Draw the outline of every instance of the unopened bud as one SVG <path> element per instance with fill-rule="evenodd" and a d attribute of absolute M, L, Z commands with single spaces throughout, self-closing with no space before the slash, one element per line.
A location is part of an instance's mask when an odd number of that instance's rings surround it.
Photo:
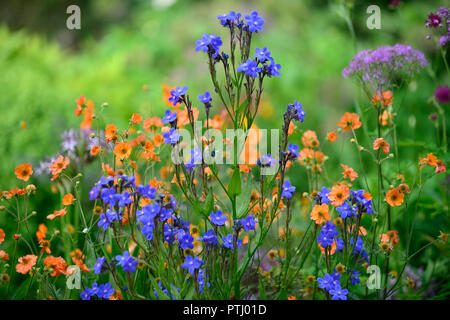
<path fill-rule="evenodd" d="M 106 102 L 104 102 L 101 106 L 101 107 L 106 108 L 110 105 Z"/>
<path fill-rule="evenodd" d="M 356 141 L 353 137 L 350 141 L 351 143 L 355 143 Z"/>

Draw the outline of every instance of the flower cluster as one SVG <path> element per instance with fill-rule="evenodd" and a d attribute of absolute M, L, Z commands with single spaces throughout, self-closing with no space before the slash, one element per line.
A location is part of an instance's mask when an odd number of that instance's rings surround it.
<path fill-rule="evenodd" d="M 334 300 L 347 300 L 348 290 L 346 289 L 342 289 L 341 286 L 340 282 L 341 274 L 337 272 L 333 272 L 331 275 L 327 273 L 321 278 L 318 278 L 317 280 L 319 284 L 319 288 L 324 289 L 331 295 L 333 301 Z"/>
<path fill-rule="evenodd" d="M 401 44 L 397 44 L 393 46 L 381 46 L 374 50 L 363 50 L 357 53 L 347 68 L 342 71 L 342 75 L 347 78 L 356 78 L 358 83 L 367 90 L 370 97 L 376 92 L 385 91 L 392 88 L 400 78 L 403 81 L 408 81 L 418 73 L 423 68 L 429 64 L 422 52 L 414 49 L 410 46 Z"/>
<path fill-rule="evenodd" d="M 438 45 L 441 47 L 445 47 L 450 41 L 450 9 L 445 7 L 440 7 L 435 13 L 431 12 L 425 22 L 426 27 L 432 29 L 438 37 Z M 427 39 L 429 39 L 433 36 L 427 34 Z"/>

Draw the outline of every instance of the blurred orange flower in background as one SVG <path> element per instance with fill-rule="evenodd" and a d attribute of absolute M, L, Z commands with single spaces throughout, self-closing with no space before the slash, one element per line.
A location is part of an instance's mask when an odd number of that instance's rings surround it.
<path fill-rule="evenodd" d="M 349 177 L 350 181 L 354 181 L 358 176 L 357 172 L 352 169 L 352 168 L 342 164 L 341 165 L 344 170 L 343 174 L 344 178 L 344 179 Z"/>
<path fill-rule="evenodd" d="M 47 216 L 47 219 L 52 220 L 57 217 L 62 216 L 64 216 L 67 212 L 66 208 L 64 208 L 60 210 L 55 210 L 54 213 Z"/>
<path fill-rule="evenodd" d="M 75 198 L 74 197 L 71 193 L 66 194 L 63 198 L 62 203 L 65 206 L 71 205 L 73 202 Z"/>
<path fill-rule="evenodd" d="M 50 169 L 53 176 L 51 180 L 54 181 L 65 168 L 67 168 L 70 163 L 70 161 L 68 157 L 64 158 L 61 154 L 57 159 L 56 161 L 52 162 L 51 166 L 50 164 Z"/>

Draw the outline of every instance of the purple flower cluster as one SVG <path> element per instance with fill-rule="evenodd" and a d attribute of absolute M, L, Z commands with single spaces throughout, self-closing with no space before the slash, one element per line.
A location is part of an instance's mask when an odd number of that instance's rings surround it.
<path fill-rule="evenodd" d="M 445 7 L 441 7 L 434 13 L 430 13 L 427 18 L 425 22 L 426 27 L 432 29 L 437 35 L 439 37 L 438 41 L 438 45 L 442 47 L 446 46 L 450 41 L 450 10 Z M 427 39 L 431 39 L 431 35 L 427 35 Z"/>
<path fill-rule="evenodd" d="M 342 71 L 342 75 L 347 78 L 356 78 L 360 85 L 362 85 L 371 95 L 375 92 L 384 91 L 391 89 L 398 79 L 402 79 L 402 81 L 409 80 L 422 70 L 421 69 L 429 64 L 422 52 L 414 49 L 410 46 L 399 44 L 392 46 L 383 46 L 373 50 L 363 50 L 357 53 L 347 68 Z"/>
<path fill-rule="evenodd" d="M 117 265 L 122 266 L 124 271 L 127 272 L 134 272 L 136 271 L 136 267 L 139 261 L 132 256 L 131 256 L 128 251 L 124 251 L 122 255 L 117 255 L 115 258 L 118 263 L 117 264 Z"/>
<path fill-rule="evenodd" d="M 188 86 L 183 87 L 179 86 L 174 89 L 172 89 L 170 93 L 170 98 L 169 96 L 168 101 L 172 102 L 173 106 L 175 106 L 180 102 L 181 102 L 184 97 L 187 93 L 188 89 Z M 167 112 L 166 110 L 166 114 L 167 116 Z"/>
<path fill-rule="evenodd" d="M 264 155 L 259 158 L 256 162 L 257 165 L 263 167 L 272 167 L 274 164 L 276 160 L 275 159 L 271 157 L 271 154 L 267 154 L 267 155 L 264 156 Z"/>
<path fill-rule="evenodd" d="M 180 140 L 181 136 L 175 128 L 170 128 L 170 130 L 166 132 L 165 131 L 162 135 L 164 139 L 164 143 L 167 144 L 175 144 Z"/>

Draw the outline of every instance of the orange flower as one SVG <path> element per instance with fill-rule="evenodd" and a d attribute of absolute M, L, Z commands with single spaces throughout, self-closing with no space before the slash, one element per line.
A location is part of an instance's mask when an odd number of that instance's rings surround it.
<path fill-rule="evenodd" d="M 133 113 L 132 116 L 132 118 L 131 119 L 134 124 L 138 124 L 142 122 L 143 118 L 142 116 L 137 113 Z"/>
<path fill-rule="evenodd" d="M 99 146 L 96 145 L 92 147 L 90 151 L 90 153 L 92 156 L 96 156 L 100 153 L 101 149 Z"/>
<path fill-rule="evenodd" d="M 333 241 L 333 243 L 329 249 L 328 253 L 329 255 L 333 255 L 335 253 L 337 246 L 336 241 Z M 325 250 L 322 246 L 321 243 L 318 243 L 319 249 L 320 249 L 322 254 L 325 254 Z"/>
<path fill-rule="evenodd" d="M 127 142 L 121 142 L 117 144 L 114 149 L 114 153 L 118 158 L 119 159 L 127 159 L 131 154 L 132 149 L 131 145 Z"/>
<path fill-rule="evenodd" d="M 47 269 L 51 272 L 49 276 L 58 276 L 62 274 L 67 275 L 68 273 L 67 271 L 68 265 L 65 260 L 61 257 L 60 257 L 49 256 L 44 259 L 44 264 L 46 265 L 46 269 Z"/>
<path fill-rule="evenodd" d="M 0 244 L 4 242 L 5 237 L 5 233 L 3 229 L 0 228 Z"/>
<path fill-rule="evenodd" d="M 47 227 L 46 228 L 45 224 L 40 224 L 36 233 L 36 237 L 37 237 L 39 243 L 42 240 L 46 237 Z"/>
<path fill-rule="evenodd" d="M 390 206 L 399 206 L 403 203 L 404 199 L 404 194 L 398 189 L 400 188 L 393 188 L 386 193 L 386 200 Z"/>
<path fill-rule="evenodd" d="M 386 126 L 390 125 L 393 118 L 393 117 L 390 111 L 384 110 L 382 114 L 379 117 L 379 122 L 382 126 Z"/>
<path fill-rule="evenodd" d="M 333 206 L 337 207 L 342 205 L 344 201 L 348 198 L 349 194 L 350 194 L 349 189 L 345 184 L 341 184 L 339 185 L 333 186 L 329 194 L 329 198 L 332 203 Z"/>
<path fill-rule="evenodd" d="M 376 93 L 372 96 L 372 100 L 371 100 L 373 104 L 377 104 L 381 101 L 383 106 L 387 106 L 392 105 L 393 99 L 393 95 L 392 91 L 385 91 L 381 93 L 383 94 L 377 93 Z M 381 96 L 381 100 L 380 98 Z"/>
<path fill-rule="evenodd" d="M 83 129 L 90 129 L 92 124 L 94 112 L 94 104 L 92 100 L 88 100 L 86 103 L 86 107 L 84 109 L 84 115 L 83 120 L 80 124 L 80 128 Z"/>
<path fill-rule="evenodd" d="M 25 163 L 20 165 L 15 168 L 15 173 L 18 179 L 25 181 L 27 181 L 32 174 L 33 174 L 32 165 L 28 163 Z"/>
<path fill-rule="evenodd" d="M 117 132 L 117 128 L 116 126 L 112 124 L 108 124 L 105 129 L 105 136 L 108 141 L 110 141 L 116 136 Z"/>
<path fill-rule="evenodd" d="M 19 264 L 16 264 L 16 270 L 18 273 L 27 274 L 36 263 L 37 259 L 37 256 L 35 255 L 27 255 L 18 259 Z"/>
<path fill-rule="evenodd" d="M 67 194 L 63 197 L 62 204 L 65 206 L 71 205 L 72 204 L 74 200 L 74 196 L 70 193 Z"/>
<path fill-rule="evenodd" d="M 373 149 L 376 150 L 377 150 L 381 148 L 385 154 L 388 154 L 389 152 L 390 144 L 386 142 L 383 138 L 378 138 L 374 141 L 373 145 Z"/>
<path fill-rule="evenodd" d="M 160 118 L 156 117 L 152 117 L 150 118 L 146 118 L 143 123 L 143 129 L 148 132 L 149 132 L 153 129 L 155 129 L 163 126 L 163 123 L 162 123 Z"/>
<path fill-rule="evenodd" d="M 319 146 L 319 142 L 316 135 L 315 131 L 309 130 L 308 130 L 303 134 L 302 139 L 302 143 L 305 147 L 310 148 L 315 148 Z"/>
<path fill-rule="evenodd" d="M 90 272 L 89 268 L 84 264 L 84 259 L 85 257 L 81 250 L 77 248 L 77 249 L 71 252 L 72 261 L 83 271 L 88 272 Z"/>
<path fill-rule="evenodd" d="M 59 216 L 64 216 L 67 212 L 66 208 L 64 208 L 60 210 L 55 210 L 54 213 L 47 216 L 47 219 L 53 220 L 55 218 Z"/>
<path fill-rule="evenodd" d="M 39 243 L 42 248 L 40 252 L 41 253 L 46 252 L 47 254 L 51 254 L 50 245 L 50 241 L 46 240 L 41 240 Z"/>
<path fill-rule="evenodd" d="M 323 204 L 319 205 L 315 205 L 311 213 L 311 218 L 316 224 L 320 225 L 331 219 L 329 212 L 329 208 L 327 204 Z"/>
<path fill-rule="evenodd" d="M 338 124 L 339 127 L 342 127 L 344 132 L 357 129 L 361 127 L 361 123 L 359 119 L 359 117 L 356 113 L 352 113 L 346 112 L 341 118 Z"/>
<path fill-rule="evenodd" d="M 419 161 L 420 164 L 425 164 L 425 163 L 431 166 L 437 167 L 438 163 L 438 159 L 433 153 L 429 153 L 425 158 L 421 158 Z"/>
<path fill-rule="evenodd" d="M 4 251 L 5 250 L 0 250 L 0 260 L 7 261 L 9 260 L 9 254 Z"/>
<path fill-rule="evenodd" d="M 295 128 L 295 124 L 291 121 L 289 125 L 288 132 L 288 136 L 289 136 L 294 132 L 296 127 Z"/>
<path fill-rule="evenodd" d="M 341 165 L 344 170 L 344 174 L 343 172 L 344 179 L 349 177 L 350 181 L 354 181 L 358 176 L 358 174 L 352 168 L 342 164 Z"/>
<path fill-rule="evenodd" d="M 333 142 L 337 140 L 337 134 L 333 131 L 329 133 L 328 132 L 327 139 L 329 142 Z"/>
<path fill-rule="evenodd" d="M 76 110 L 75 108 L 74 113 L 77 117 L 81 115 L 83 110 L 82 108 L 86 102 L 86 97 L 84 95 L 80 95 L 79 99 L 75 100 L 76 104 Z"/>
<path fill-rule="evenodd" d="M 60 155 L 57 160 L 53 162 L 50 166 L 50 169 L 53 176 L 51 180 L 54 181 L 65 168 L 67 168 L 70 163 L 70 161 L 68 157 L 64 158 L 62 155 Z"/>
<path fill-rule="evenodd" d="M 411 191 L 408 185 L 404 183 L 402 185 L 401 183 L 398 187 L 399 191 L 403 193 L 407 192 L 408 193 L 412 192 Z"/>

